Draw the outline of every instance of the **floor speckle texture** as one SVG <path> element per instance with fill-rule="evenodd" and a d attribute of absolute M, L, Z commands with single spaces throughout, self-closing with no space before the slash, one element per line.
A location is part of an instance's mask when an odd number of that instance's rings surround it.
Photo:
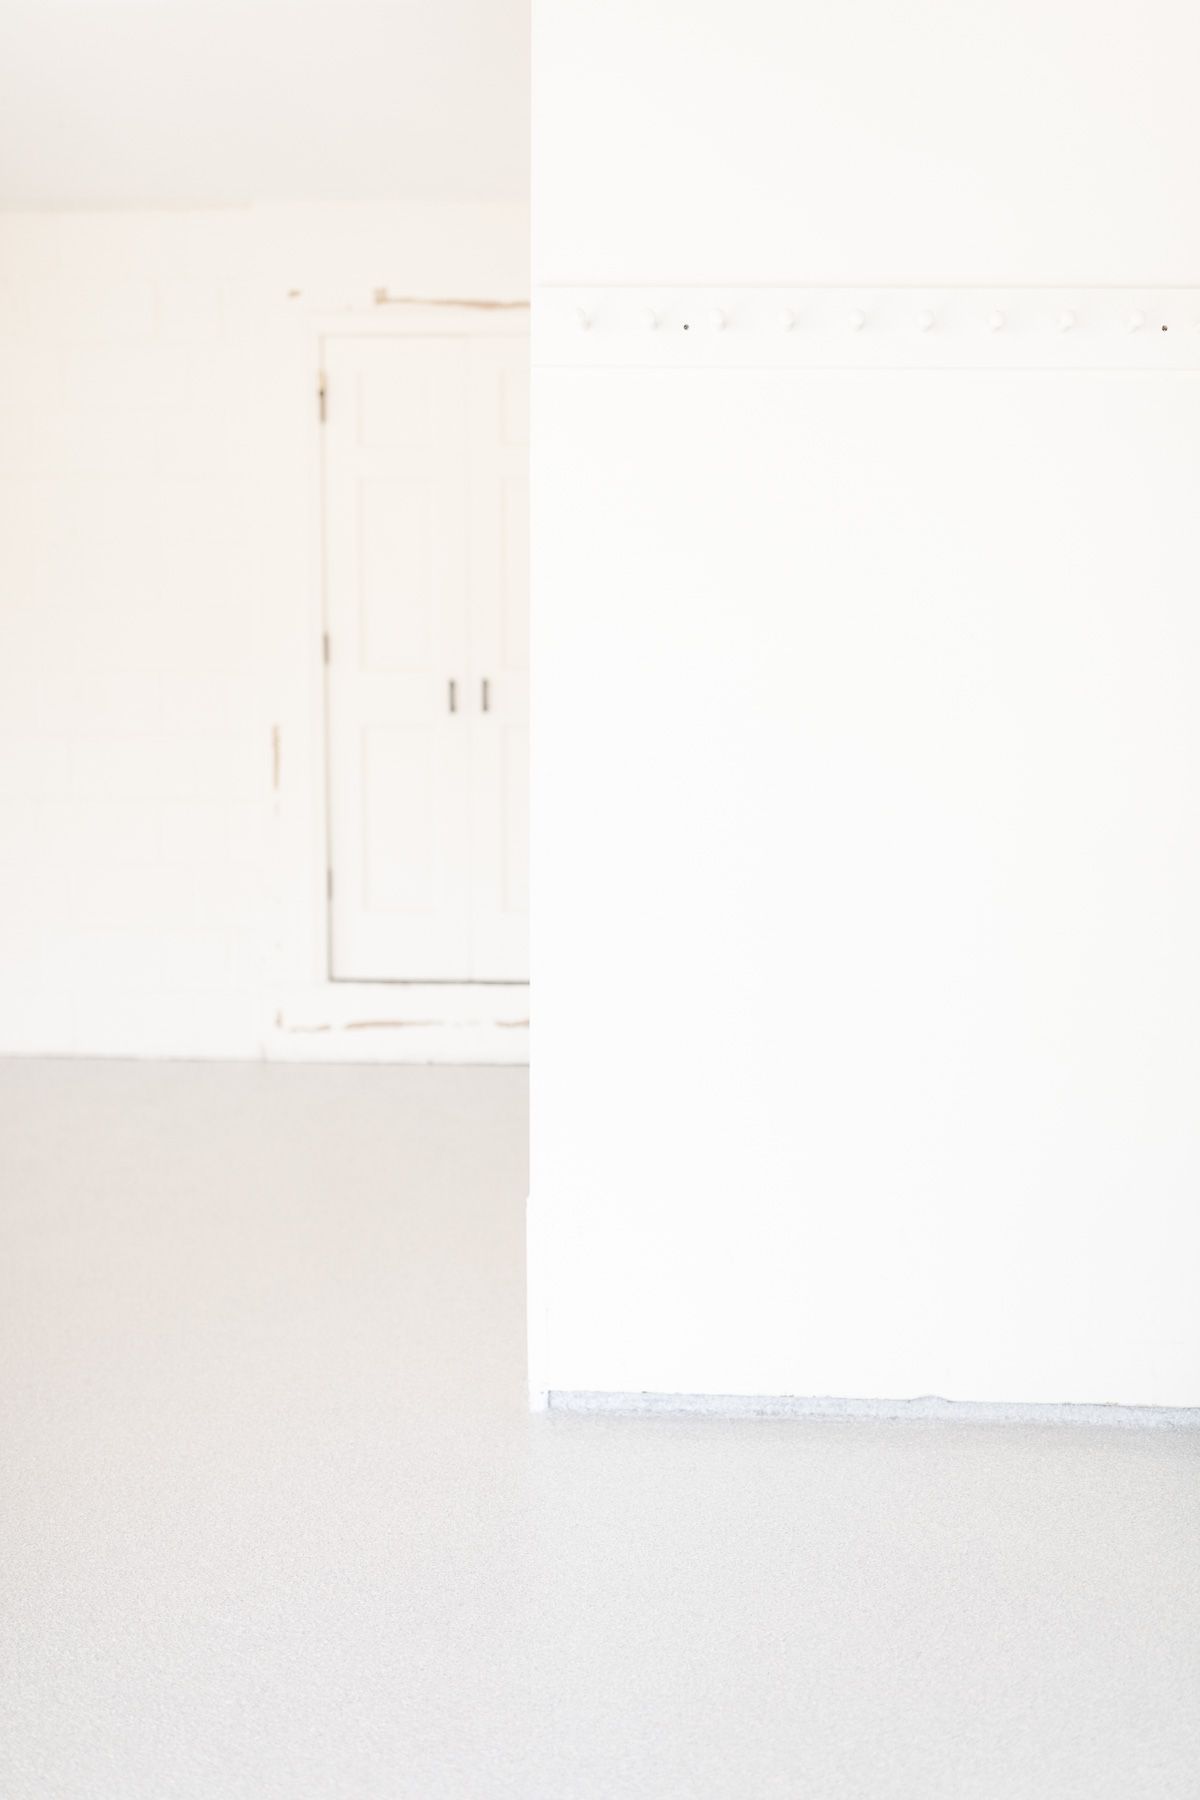
<path fill-rule="evenodd" d="M 1200 1432 L 964 1423 L 577 1416 L 524 1411 L 522 1250 L 526 1085 L 520 1070 L 0 1063 L 0 1398 L 2 1402 L 0 1796 L 23 1800 L 774 1800 L 1193 1800 L 1200 1791 Z"/>

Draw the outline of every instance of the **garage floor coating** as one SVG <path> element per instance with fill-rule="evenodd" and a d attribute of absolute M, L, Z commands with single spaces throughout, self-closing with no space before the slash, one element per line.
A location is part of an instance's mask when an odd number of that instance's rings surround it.
<path fill-rule="evenodd" d="M 526 1161 L 523 1070 L 0 1063 L 0 1396 L 3 1400 L 0 1793 L 7 1800 L 492 1800 L 767 1800 L 1193 1800 L 1200 1791 L 1200 1432 L 1055 1425 L 528 1415 L 524 1405 L 522 1232 Z"/>

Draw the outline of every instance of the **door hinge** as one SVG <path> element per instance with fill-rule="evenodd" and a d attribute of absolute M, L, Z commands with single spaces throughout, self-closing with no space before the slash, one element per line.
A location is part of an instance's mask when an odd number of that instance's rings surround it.
<path fill-rule="evenodd" d="M 318 376 L 317 386 L 318 416 L 320 424 L 326 423 L 327 413 L 327 385 L 325 373 L 321 371 Z"/>

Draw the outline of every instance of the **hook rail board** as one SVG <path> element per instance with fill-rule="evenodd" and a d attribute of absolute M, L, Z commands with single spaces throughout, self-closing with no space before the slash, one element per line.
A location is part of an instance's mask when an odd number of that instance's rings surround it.
<path fill-rule="evenodd" d="M 545 367 L 662 367 L 929 368 L 1185 371 L 1200 369 L 1200 288 L 1013 288 L 593 287 L 544 288 L 534 300 L 534 362 Z"/>

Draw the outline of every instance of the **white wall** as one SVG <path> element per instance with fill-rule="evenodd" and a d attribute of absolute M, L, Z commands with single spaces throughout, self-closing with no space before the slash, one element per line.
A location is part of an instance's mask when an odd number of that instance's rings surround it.
<path fill-rule="evenodd" d="M 167 6 L 129 0 L 7 0 L 0 16 L 0 205 L 9 208 L 199 206 L 281 203 L 524 201 L 527 192 L 529 115 L 528 0 L 436 0 L 436 4 L 345 4 L 345 0 L 287 0 L 286 17 L 272 0 L 171 0 Z"/>
<path fill-rule="evenodd" d="M 0 215 L 0 1052 L 214 1055 L 329 1053 L 332 999 L 321 990 L 323 964 L 317 446 L 315 416 L 317 320 L 336 307 L 371 313 L 372 292 L 517 298 L 527 292 L 525 208 L 499 205 Z M 355 1054 L 405 1054 L 395 1034 L 383 1044 L 360 1032 Z M 293 1041 L 282 1026 L 299 1006 L 306 1030 Z"/>
<path fill-rule="evenodd" d="M 1192 1274 L 1197 1254 L 1200 845 L 1194 826 L 1200 558 L 1192 521 L 1200 458 L 1200 286 L 1190 215 L 1200 132 L 1188 85 L 1200 24 L 1186 5 L 792 3 L 553 0 L 535 17 L 535 970 L 539 999 L 531 1207 L 532 1377 L 535 1389 L 955 1398 L 982 1401 L 1200 1404 Z"/>
<path fill-rule="evenodd" d="M 1134 9 L 1119 0 L 852 0 L 823 8 L 813 0 L 748 0 L 734 10 L 720 0 L 545 0 L 535 8 L 535 277 L 544 282 L 1179 282 L 1198 278 L 1189 182 L 1197 147 L 1191 76 L 1200 50 L 1200 16 L 1182 0 L 1146 0 Z"/>

